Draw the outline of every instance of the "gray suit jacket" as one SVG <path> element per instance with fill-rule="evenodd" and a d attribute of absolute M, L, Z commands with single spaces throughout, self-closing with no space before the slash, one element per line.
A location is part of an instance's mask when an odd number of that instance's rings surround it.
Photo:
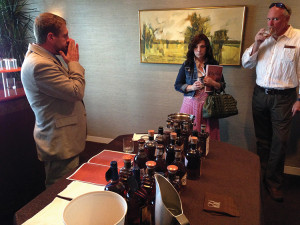
<path fill-rule="evenodd" d="M 66 159 L 75 156 L 84 150 L 86 137 L 86 112 L 82 100 L 84 96 L 85 83 L 84 74 L 84 68 L 77 62 L 70 62 L 68 66 L 69 70 L 62 66 L 55 56 L 40 46 L 33 44 L 29 44 L 28 50 L 21 70 L 21 78 L 27 98 L 35 115 L 36 121 L 34 129 L 34 137 L 37 147 L 38 156 L 40 160 L 45 161 L 60 159 Z"/>

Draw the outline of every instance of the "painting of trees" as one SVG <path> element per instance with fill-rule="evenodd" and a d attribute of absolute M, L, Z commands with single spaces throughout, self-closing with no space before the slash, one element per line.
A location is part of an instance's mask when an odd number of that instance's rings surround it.
<path fill-rule="evenodd" d="M 185 43 L 189 44 L 195 35 L 204 33 L 206 36 L 210 36 L 210 32 L 209 25 L 210 18 L 208 17 L 201 17 L 201 14 L 197 15 L 197 13 L 193 13 L 192 15 L 188 15 L 186 19 L 187 20 L 190 22 L 191 26 L 189 26 L 186 28 L 185 35 L 184 43 Z"/>
<path fill-rule="evenodd" d="M 232 7 L 213 7 L 186 9 L 147 10 L 139 10 L 140 30 L 140 58 L 142 63 L 158 63 L 181 64 L 185 61 L 186 53 L 188 49 L 188 45 L 194 36 L 202 33 L 206 35 L 210 41 L 212 46 L 214 57 L 218 60 L 221 65 L 240 65 L 241 48 L 242 42 L 245 13 L 245 6 L 236 6 Z"/>

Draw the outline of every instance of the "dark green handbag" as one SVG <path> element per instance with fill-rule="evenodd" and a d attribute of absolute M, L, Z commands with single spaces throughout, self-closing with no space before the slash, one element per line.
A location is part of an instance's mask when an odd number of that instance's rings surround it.
<path fill-rule="evenodd" d="M 203 116 L 203 118 L 224 118 L 239 114 L 238 113 L 237 105 L 237 101 L 229 94 L 226 94 L 225 91 L 222 93 L 218 94 L 214 92 L 213 94 L 209 95 L 208 96 L 203 106 L 202 112 Z"/>

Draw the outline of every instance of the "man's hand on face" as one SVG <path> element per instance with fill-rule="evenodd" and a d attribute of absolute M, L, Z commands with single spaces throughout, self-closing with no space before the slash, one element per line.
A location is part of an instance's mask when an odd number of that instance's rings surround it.
<path fill-rule="evenodd" d="M 79 60 L 79 48 L 78 43 L 77 45 L 73 39 L 69 39 L 68 42 L 69 43 L 67 52 L 66 55 L 63 51 L 59 51 L 59 53 L 67 64 L 72 61 L 74 61 L 78 62 Z"/>

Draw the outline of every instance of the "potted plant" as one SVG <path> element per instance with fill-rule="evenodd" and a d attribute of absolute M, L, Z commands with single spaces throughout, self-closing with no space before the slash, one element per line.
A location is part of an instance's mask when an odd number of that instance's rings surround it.
<path fill-rule="evenodd" d="M 33 21 L 31 13 L 36 11 L 36 9 L 31 9 L 29 4 L 27 0 L 0 0 L 0 58 L 16 58 L 19 66 L 21 65 L 24 59 L 24 56 L 27 50 L 28 44 L 30 39 L 32 39 Z"/>

